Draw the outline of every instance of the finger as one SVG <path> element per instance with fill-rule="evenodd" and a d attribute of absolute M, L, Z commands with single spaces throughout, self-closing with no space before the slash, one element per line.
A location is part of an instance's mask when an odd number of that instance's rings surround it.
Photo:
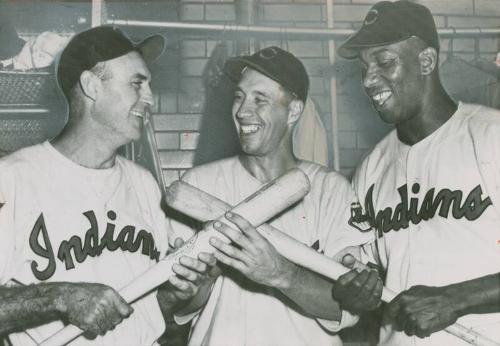
<path fill-rule="evenodd" d="M 253 248 L 253 246 L 247 237 L 241 232 L 234 229 L 223 223 L 219 222 L 214 222 L 214 228 L 228 238 L 234 243 L 250 252 Z"/>
<path fill-rule="evenodd" d="M 251 262 L 250 256 L 243 251 L 230 244 L 227 244 L 215 237 L 211 237 L 209 241 L 212 246 L 218 250 L 218 252 L 222 253 L 226 256 L 247 264 Z M 220 259 L 217 256 L 217 252 L 214 253 L 216 259 Z"/>
<path fill-rule="evenodd" d="M 245 274 L 246 274 L 246 265 L 242 262 L 238 260 L 228 256 L 224 253 L 220 251 L 216 251 L 214 254 L 217 260 L 224 264 L 233 268 Z"/>
<path fill-rule="evenodd" d="M 338 278 L 337 283 L 342 286 L 348 285 L 348 284 L 356 278 L 359 274 L 357 271 L 353 270 L 350 271 L 342 275 Z"/>
<path fill-rule="evenodd" d="M 342 264 L 347 267 L 351 269 L 356 269 L 359 273 L 363 270 L 368 270 L 369 268 L 367 265 L 357 260 L 354 256 L 350 254 L 346 254 L 342 259 Z"/>
<path fill-rule="evenodd" d="M 116 298 L 114 302 L 114 305 L 116 309 L 122 317 L 128 317 L 132 314 L 134 310 L 131 305 L 127 303 L 123 297 L 117 293 Z"/>
<path fill-rule="evenodd" d="M 192 284 L 189 282 L 179 277 L 174 275 L 175 276 L 171 276 L 168 281 L 169 281 L 172 286 L 176 289 L 182 291 L 189 291 L 189 288 L 190 290 Z"/>
<path fill-rule="evenodd" d="M 195 283 L 199 281 L 201 277 L 200 278 L 200 274 L 180 264 L 175 263 L 172 267 L 172 271 L 177 275 L 182 278 L 188 281 Z"/>
<path fill-rule="evenodd" d="M 202 274 L 206 272 L 207 268 L 206 264 L 198 260 L 191 257 L 186 256 L 182 256 L 179 260 L 179 263 L 188 268 L 192 270 Z"/>
<path fill-rule="evenodd" d="M 250 238 L 253 239 L 264 239 L 262 235 L 260 235 L 260 234 L 253 225 L 241 216 L 237 214 L 230 212 L 229 212 L 225 214 L 226 219 L 228 220 L 235 225 L 246 235 Z"/>
<path fill-rule="evenodd" d="M 176 250 L 180 248 L 184 243 L 183 239 L 179 237 L 175 239 L 174 244 L 174 249 Z"/>
<path fill-rule="evenodd" d="M 213 254 L 204 252 L 200 252 L 198 255 L 198 259 L 209 267 L 211 267 L 215 266 L 217 262 L 215 257 Z"/>
<path fill-rule="evenodd" d="M 374 309 L 378 305 L 379 299 L 376 294 L 377 292 L 377 285 L 380 280 L 378 273 L 374 270 L 370 270 L 372 271 L 368 271 L 368 277 L 364 284 L 364 288 L 359 292 L 358 299 L 361 301 L 365 301 L 368 309 Z"/>
<path fill-rule="evenodd" d="M 407 316 L 406 316 L 404 324 L 404 331 L 408 336 L 412 336 L 415 335 L 415 332 L 417 321 L 416 317 L 413 315 L 409 315 Z"/>

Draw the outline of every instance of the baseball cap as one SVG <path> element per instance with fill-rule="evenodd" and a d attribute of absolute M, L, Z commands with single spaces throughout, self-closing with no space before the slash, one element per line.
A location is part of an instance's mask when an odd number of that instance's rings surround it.
<path fill-rule="evenodd" d="M 430 46 L 439 51 L 439 41 L 437 32 L 433 17 L 429 9 L 422 5 L 405 0 L 392 2 L 388 1 L 382 1 L 375 4 L 369 11 L 364 20 L 361 28 L 339 47 L 338 54 L 343 57 L 349 59 L 357 58 L 359 54 L 360 49 L 390 44 L 405 40 L 413 36 L 420 38 Z"/>
<path fill-rule="evenodd" d="M 163 51 L 165 47 L 165 39 L 160 35 L 154 35 L 149 37 L 135 45 L 122 31 L 115 27 L 111 26 L 98 26 L 77 34 L 73 37 L 64 49 L 59 58 L 56 70 L 57 72 L 57 80 L 62 90 L 66 96 L 79 79 L 82 72 L 93 68 L 97 63 L 113 59 L 124 55 L 132 51 L 138 51 L 147 63 L 154 61 Z"/>
<path fill-rule="evenodd" d="M 304 66 L 301 61 L 292 54 L 276 46 L 272 46 L 263 49 L 251 55 L 228 59 L 224 66 L 224 71 L 233 81 L 238 82 L 245 67 L 249 67 L 259 72 L 272 79 L 291 92 L 297 97 L 304 102 L 306 101 L 309 87 L 309 79 Z"/>

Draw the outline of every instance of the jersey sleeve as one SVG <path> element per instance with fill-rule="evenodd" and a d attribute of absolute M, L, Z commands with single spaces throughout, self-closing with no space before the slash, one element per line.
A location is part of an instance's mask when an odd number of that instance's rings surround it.
<path fill-rule="evenodd" d="M 374 235 L 369 226 L 356 218 L 359 206 L 358 200 L 347 179 L 337 174 L 330 173 L 325 179 L 323 186 L 321 199 L 320 226 L 321 238 L 324 238 L 324 246 L 323 251 L 327 256 L 332 257 L 337 253 L 346 247 L 362 245 L 374 241 Z"/>
<path fill-rule="evenodd" d="M 4 165 L 0 164 L 0 239 L 2 239 L 0 242 L 0 285 L 7 283 L 12 277 L 12 272 L 14 265 L 14 260 L 16 251 L 15 222 L 14 224 L 15 210 L 14 206 L 15 200 L 15 186 L 14 181 L 9 173 L 1 171 L 5 169 Z"/>

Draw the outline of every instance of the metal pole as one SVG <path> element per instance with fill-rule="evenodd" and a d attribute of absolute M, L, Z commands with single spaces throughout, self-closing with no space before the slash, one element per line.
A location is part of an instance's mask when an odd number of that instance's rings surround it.
<path fill-rule="evenodd" d="M 313 28 L 283 27 L 250 26 L 225 24 L 208 24 L 196 23 L 174 22 L 141 21 L 135 20 L 113 19 L 107 19 L 104 23 L 115 25 L 164 28 L 174 30 L 189 31 L 206 36 L 207 33 L 236 32 L 252 36 L 259 35 L 267 35 L 272 36 L 281 35 L 285 35 L 290 38 L 298 39 L 319 40 L 331 40 L 344 39 L 355 32 L 353 29 Z M 442 29 L 438 29 L 438 33 L 442 38 L 457 37 L 483 37 L 490 36 L 492 37 L 500 35 L 500 28 L 446 28 Z"/>
<path fill-rule="evenodd" d="M 337 103 L 336 78 L 335 74 L 332 74 L 329 79 L 330 89 L 330 100 L 331 122 L 332 140 L 333 162 L 333 167 L 337 172 L 340 168 L 340 158 L 339 141 L 338 139 L 339 135 L 338 120 Z M 327 16 L 327 24 L 328 28 L 333 30 L 334 25 L 333 10 L 333 0 L 326 0 Z M 328 50 L 329 62 L 330 66 L 334 66 L 335 62 L 335 40 L 328 40 Z"/>

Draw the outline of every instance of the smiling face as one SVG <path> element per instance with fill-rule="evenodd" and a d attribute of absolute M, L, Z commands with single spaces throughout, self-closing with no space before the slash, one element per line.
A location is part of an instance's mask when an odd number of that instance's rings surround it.
<path fill-rule="evenodd" d="M 125 143 L 135 140 L 140 138 L 144 118 L 149 115 L 150 109 L 154 102 L 151 89 L 149 84 L 151 76 L 149 71 L 144 61 L 138 52 L 131 52 L 120 57 L 104 62 L 104 68 L 100 80 L 100 87 L 95 101 L 94 110 L 92 113 L 93 120 L 110 135 Z"/>
<path fill-rule="evenodd" d="M 289 108 L 290 98 L 278 83 L 262 74 L 254 70 L 247 68 L 244 72 L 235 93 L 232 110 L 233 117 L 243 152 L 249 155 L 258 156 L 265 156 L 277 150 L 290 134 L 291 124 L 289 120 Z"/>
<path fill-rule="evenodd" d="M 419 56 L 420 51 L 424 48 L 422 41 L 417 38 L 411 38 L 404 41 L 388 45 L 363 49 L 360 53 L 360 59 L 362 66 L 363 85 L 375 108 L 379 113 L 383 121 L 393 124 L 399 124 L 409 119 L 418 113 L 422 105 L 424 81 L 421 71 Z"/>

